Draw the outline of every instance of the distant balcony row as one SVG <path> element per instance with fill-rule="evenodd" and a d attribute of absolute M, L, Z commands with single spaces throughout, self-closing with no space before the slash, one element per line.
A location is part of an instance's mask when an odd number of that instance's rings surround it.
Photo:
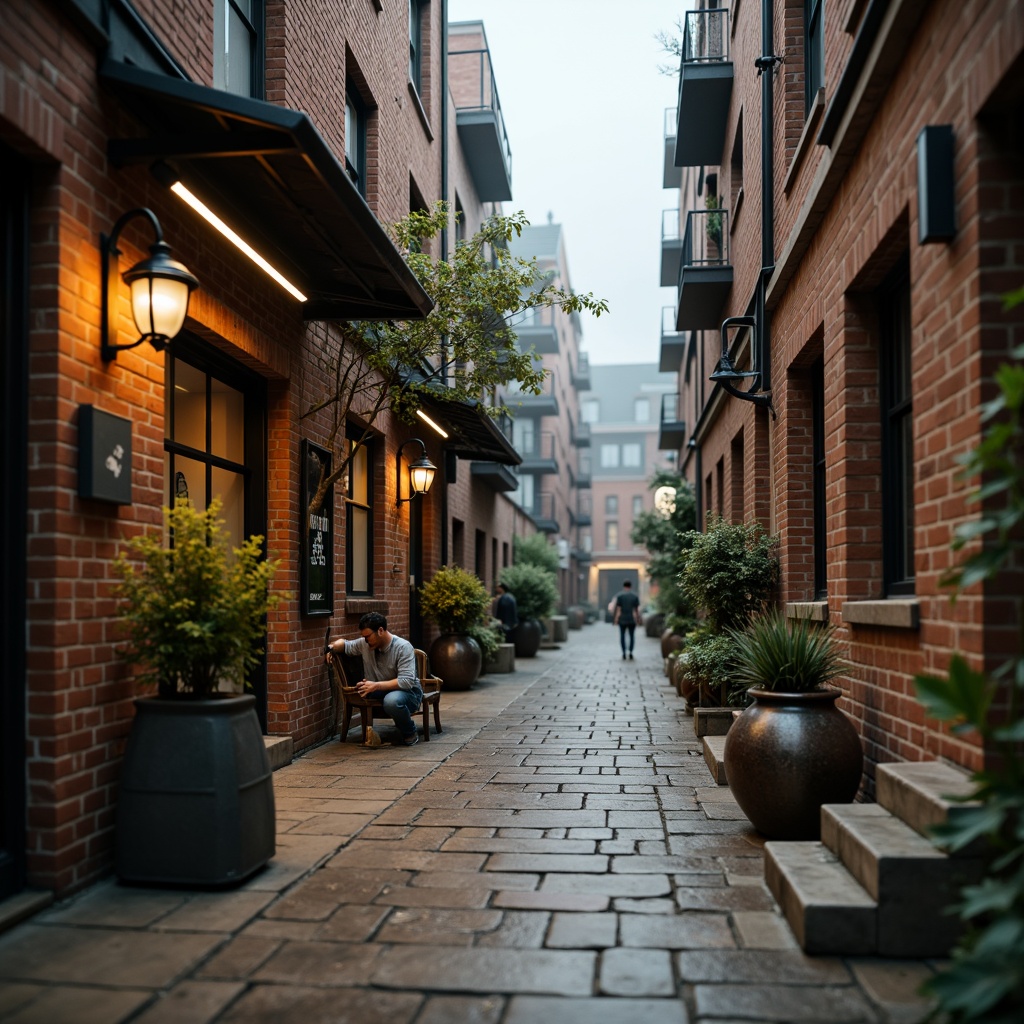
<path fill-rule="evenodd" d="M 559 461 L 556 455 L 554 433 L 545 431 L 527 433 L 517 444 L 517 450 L 522 458 L 522 462 L 519 468 L 520 473 L 529 473 L 537 475 L 553 475 L 559 473 Z"/>
<path fill-rule="evenodd" d="M 680 417 L 679 408 L 679 395 L 674 393 L 662 395 L 658 448 L 662 451 L 678 451 L 686 441 L 686 426 Z"/>
<path fill-rule="evenodd" d="M 678 210 L 663 210 L 662 229 L 661 272 L 661 287 L 677 286 L 676 331 L 714 329 L 720 326 L 724 305 L 733 284 L 733 268 L 730 261 L 729 245 L 728 210 L 723 208 L 687 211 L 684 236 L 680 239 Z"/>
<path fill-rule="evenodd" d="M 541 394 L 535 394 L 523 390 L 518 381 L 510 381 L 506 388 L 507 403 L 511 406 L 518 407 L 517 415 L 534 417 L 555 416 L 559 415 L 559 405 L 557 395 L 557 376 L 554 368 L 550 368 L 541 387 Z"/>
<path fill-rule="evenodd" d="M 674 124 L 666 127 L 664 188 L 678 185 L 678 174 L 670 177 L 669 152 L 674 167 L 717 165 L 721 163 L 734 76 L 733 65 L 729 53 L 729 13 L 726 7 L 686 12 L 680 72 L 678 99 Z"/>

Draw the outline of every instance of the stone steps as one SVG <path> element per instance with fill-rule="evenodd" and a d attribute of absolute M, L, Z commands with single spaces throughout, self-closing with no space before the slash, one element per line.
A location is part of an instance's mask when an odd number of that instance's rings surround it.
<path fill-rule="evenodd" d="M 808 953 L 922 958 L 947 956 L 960 933 L 960 920 L 945 913 L 962 883 L 980 880 L 983 862 L 970 851 L 953 857 L 934 846 L 926 836 L 930 827 L 958 812 L 960 805 L 952 803 L 945 796 L 970 792 L 970 782 L 965 773 L 938 762 L 880 765 L 876 775 L 879 804 L 826 805 L 822 810 L 822 842 L 768 842 L 765 848 L 765 878 L 803 949 Z"/>
<path fill-rule="evenodd" d="M 726 736 L 707 735 L 702 738 L 704 758 L 714 779 L 719 786 L 727 786 L 727 781 L 724 760 L 724 752 Z"/>

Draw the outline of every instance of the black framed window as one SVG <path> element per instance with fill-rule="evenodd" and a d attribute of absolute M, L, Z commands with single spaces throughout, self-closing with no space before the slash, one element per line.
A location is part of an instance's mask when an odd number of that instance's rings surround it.
<path fill-rule="evenodd" d="M 813 524 L 814 593 L 816 600 L 827 600 L 827 567 L 826 554 L 827 546 L 825 492 L 826 478 L 824 382 L 824 360 L 819 358 L 811 368 L 810 378 L 812 431 L 812 488 Z"/>
<path fill-rule="evenodd" d="M 805 115 L 809 114 L 817 91 L 824 86 L 824 0 L 805 0 L 804 34 L 805 98 Z"/>
<path fill-rule="evenodd" d="M 409 0 L 409 78 L 418 93 L 422 94 L 423 78 L 423 17 L 427 4 L 426 0 Z"/>
<path fill-rule="evenodd" d="M 264 17 L 264 0 L 214 0 L 214 87 L 241 96 L 263 98 L 264 86 L 264 56 L 265 40 Z"/>
<path fill-rule="evenodd" d="M 350 79 L 346 84 L 345 128 L 345 158 L 346 170 L 362 196 L 366 198 L 366 169 L 367 123 L 366 108 L 353 83 Z"/>
<path fill-rule="evenodd" d="M 913 490 L 914 479 L 913 448 L 910 292 L 909 269 L 904 262 L 884 285 L 880 297 L 882 435 L 883 507 L 883 572 L 886 594 L 894 596 L 913 594 L 915 589 Z"/>
<path fill-rule="evenodd" d="M 358 445 L 356 439 L 350 438 L 351 460 L 348 473 L 348 484 L 345 497 L 346 509 L 346 592 L 350 595 L 371 595 L 373 590 L 373 519 L 374 489 L 374 457 L 373 442 L 371 438 Z"/>
<path fill-rule="evenodd" d="M 609 516 L 614 516 L 618 514 L 618 495 L 606 495 L 605 500 L 605 514 Z"/>

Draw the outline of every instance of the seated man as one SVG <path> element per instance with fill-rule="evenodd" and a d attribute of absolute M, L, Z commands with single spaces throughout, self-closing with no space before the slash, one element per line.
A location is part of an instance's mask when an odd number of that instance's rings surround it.
<path fill-rule="evenodd" d="M 328 645 L 325 657 L 330 664 L 334 652 L 360 656 L 363 664 L 364 678 L 355 686 L 361 697 L 382 697 L 384 712 L 393 720 L 399 736 L 393 743 L 410 746 L 419 742 L 420 738 L 412 716 L 420 707 L 423 693 L 417 674 L 414 648 L 408 641 L 388 632 L 386 617 L 376 611 L 362 615 L 359 624 L 361 636 L 354 640 L 337 639 Z"/>

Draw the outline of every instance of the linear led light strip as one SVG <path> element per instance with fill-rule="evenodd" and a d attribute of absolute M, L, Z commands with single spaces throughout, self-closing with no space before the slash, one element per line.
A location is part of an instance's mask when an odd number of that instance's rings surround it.
<path fill-rule="evenodd" d="M 187 189 L 179 180 L 171 184 L 171 191 L 177 195 L 254 262 L 260 268 L 300 302 L 305 302 L 307 297 L 265 259 Z"/>
<path fill-rule="evenodd" d="M 449 437 L 448 433 L 421 410 L 417 410 L 417 415 L 427 423 L 431 427 L 443 438 L 447 439 Z"/>

